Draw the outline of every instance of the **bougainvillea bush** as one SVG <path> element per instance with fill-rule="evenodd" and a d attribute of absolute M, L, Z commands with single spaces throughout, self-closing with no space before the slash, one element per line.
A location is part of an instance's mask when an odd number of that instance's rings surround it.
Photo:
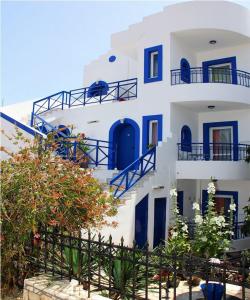
<path fill-rule="evenodd" d="M 39 237 L 39 233 L 38 229 L 40 225 L 44 225 L 59 226 L 72 233 L 76 232 L 81 228 L 97 227 L 105 224 L 106 217 L 114 215 L 116 211 L 113 198 L 109 192 L 104 191 L 103 187 L 92 175 L 90 169 L 82 169 L 76 164 L 68 160 L 64 160 L 55 154 L 56 143 L 54 144 L 53 138 L 43 139 L 36 138 L 31 142 L 17 154 L 11 154 L 9 159 L 1 162 L 1 193 L 2 197 L 1 208 L 2 223 L 1 224 L 1 231 L 2 287 L 8 289 L 21 283 L 27 271 L 25 257 L 25 245 L 30 239 L 30 234 L 32 231 L 35 237 Z M 18 133 L 18 140 L 22 140 L 22 134 Z"/>

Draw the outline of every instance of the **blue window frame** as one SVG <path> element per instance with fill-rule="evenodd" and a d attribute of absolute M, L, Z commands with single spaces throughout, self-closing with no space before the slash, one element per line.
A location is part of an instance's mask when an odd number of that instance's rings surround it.
<path fill-rule="evenodd" d="M 162 79 L 162 55 L 163 57 L 162 50 L 162 45 L 157 45 L 159 46 L 156 46 L 144 49 L 144 83 L 148 83 L 152 82 L 161 81 Z"/>
<path fill-rule="evenodd" d="M 151 115 L 147 116 L 143 116 L 143 129 L 142 148 L 142 152 L 144 153 L 149 149 L 148 146 L 153 142 L 151 141 L 150 141 L 151 125 L 154 121 L 157 122 L 157 142 L 160 141 L 162 141 L 162 115 Z"/>
<path fill-rule="evenodd" d="M 222 127 L 232 127 L 233 137 L 233 160 L 236 161 L 238 160 L 238 121 L 226 121 L 222 122 L 217 122 L 207 123 L 203 123 L 203 144 L 205 160 L 210 160 L 210 130 L 211 128 Z"/>
<path fill-rule="evenodd" d="M 230 73 L 222 74 L 224 80 L 222 80 L 223 83 L 227 83 L 228 74 L 230 78 L 231 76 L 231 82 L 228 83 L 237 84 L 237 76 L 236 57 L 234 56 L 235 57 L 230 57 L 213 60 L 208 61 L 204 61 L 202 64 L 203 70 L 203 82 L 207 83 L 211 81 L 210 80 L 209 76 L 211 67 L 218 65 L 219 66 L 220 65 L 229 64 L 230 66 L 230 70 L 228 71 L 225 70 L 225 72 L 229 72 Z M 218 81 L 216 82 L 221 82 L 219 81 Z"/>
<path fill-rule="evenodd" d="M 192 136 L 191 129 L 186 125 L 185 124 L 182 128 L 181 133 L 181 150 L 187 152 L 192 152 Z"/>

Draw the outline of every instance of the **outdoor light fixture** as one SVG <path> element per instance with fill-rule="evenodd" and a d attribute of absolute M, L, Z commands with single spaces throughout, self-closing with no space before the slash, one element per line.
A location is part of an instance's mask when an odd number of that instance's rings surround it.
<path fill-rule="evenodd" d="M 91 121 L 86 122 L 89 124 L 96 123 L 100 122 L 98 121 L 100 120 L 93 120 Z"/>
<path fill-rule="evenodd" d="M 210 39 L 209 44 L 214 45 L 218 42 L 215 40 L 211 40 Z"/>
<path fill-rule="evenodd" d="M 164 189 L 164 186 L 153 186 L 153 189 Z"/>
<path fill-rule="evenodd" d="M 216 107 L 214 105 L 210 105 L 209 104 L 208 109 L 212 110 Z"/>

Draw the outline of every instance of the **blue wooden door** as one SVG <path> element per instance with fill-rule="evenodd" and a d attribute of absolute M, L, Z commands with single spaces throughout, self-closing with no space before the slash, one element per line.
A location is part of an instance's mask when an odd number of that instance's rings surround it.
<path fill-rule="evenodd" d="M 166 198 L 157 198 L 155 199 L 154 208 L 154 236 L 153 247 L 154 247 L 158 246 L 161 242 L 165 240 L 166 224 Z"/>
<path fill-rule="evenodd" d="M 136 205 L 135 210 L 135 240 L 138 247 L 142 248 L 146 245 L 147 241 L 148 220 L 148 195 L 147 195 Z"/>
<path fill-rule="evenodd" d="M 116 143 L 117 157 L 117 169 L 119 170 L 123 170 L 135 160 L 135 132 L 133 127 L 129 124 L 121 124 L 117 129 L 117 133 L 116 137 L 117 137 Z"/>
<path fill-rule="evenodd" d="M 183 215 L 183 198 L 184 194 L 183 196 L 183 191 L 178 191 L 177 194 L 177 206 L 179 210 L 180 215 Z"/>

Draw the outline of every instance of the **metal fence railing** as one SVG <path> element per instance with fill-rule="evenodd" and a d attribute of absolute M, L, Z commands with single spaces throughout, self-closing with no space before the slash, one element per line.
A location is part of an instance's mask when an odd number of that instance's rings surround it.
<path fill-rule="evenodd" d="M 207 143 L 209 144 L 201 143 L 193 143 L 186 145 L 182 143 L 177 143 L 178 153 L 178 160 L 195 161 L 205 160 L 224 161 L 241 160 L 245 160 L 250 153 L 250 145 L 246 144 L 221 143 Z"/>
<path fill-rule="evenodd" d="M 83 239 L 81 231 L 77 235 L 67 234 L 62 230 L 45 228 L 39 231 L 40 237 L 35 244 L 32 236 L 32 246 L 28 255 L 29 261 L 36 272 L 50 273 L 61 278 L 75 279 L 87 290 L 89 298 L 93 293 L 105 295 L 112 299 L 138 299 L 142 300 L 155 299 L 194 299 L 201 298 L 193 287 L 195 278 L 204 283 L 204 290 L 209 291 L 210 281 L 220 283 L 223 290 L 222 299 L 226 300 L 232 284 L 240 287 L 240 299 L 247 300 L 246 292 L 250 285 L 247 279 L 249 275 L 249 262 L 244 255 L 238 261 L 227 259 L 221 260 L 220 263 L 186 254 L 182 255 L 175 253 L 168 255 L 164 245 L 150 251 L 147 245 L 141 250 L 134 243 L 133 247 L 127 247 L 121 239 L 120 245 L 114 245 L 111 237 L 106 241 L 100 236 L 94 236 L 89 233 Z M 205 299 L 218 299 L 210 297 L 205 293 Z"/>
<path fill-rule="evenodd" d="M 205 70 L 201 67 L 192 67 L 188 73 L 188 78 L 190 79 L 188 83 L 217 83 L 234 84 L 243 86 L 250 87 L 250 73 L 244 71 L 232 69 L 214 68 L 209 68 Z M 171 71 L 171 85 L 188 84 L 182 80 L 182 69 L 175 69 Z"/>

